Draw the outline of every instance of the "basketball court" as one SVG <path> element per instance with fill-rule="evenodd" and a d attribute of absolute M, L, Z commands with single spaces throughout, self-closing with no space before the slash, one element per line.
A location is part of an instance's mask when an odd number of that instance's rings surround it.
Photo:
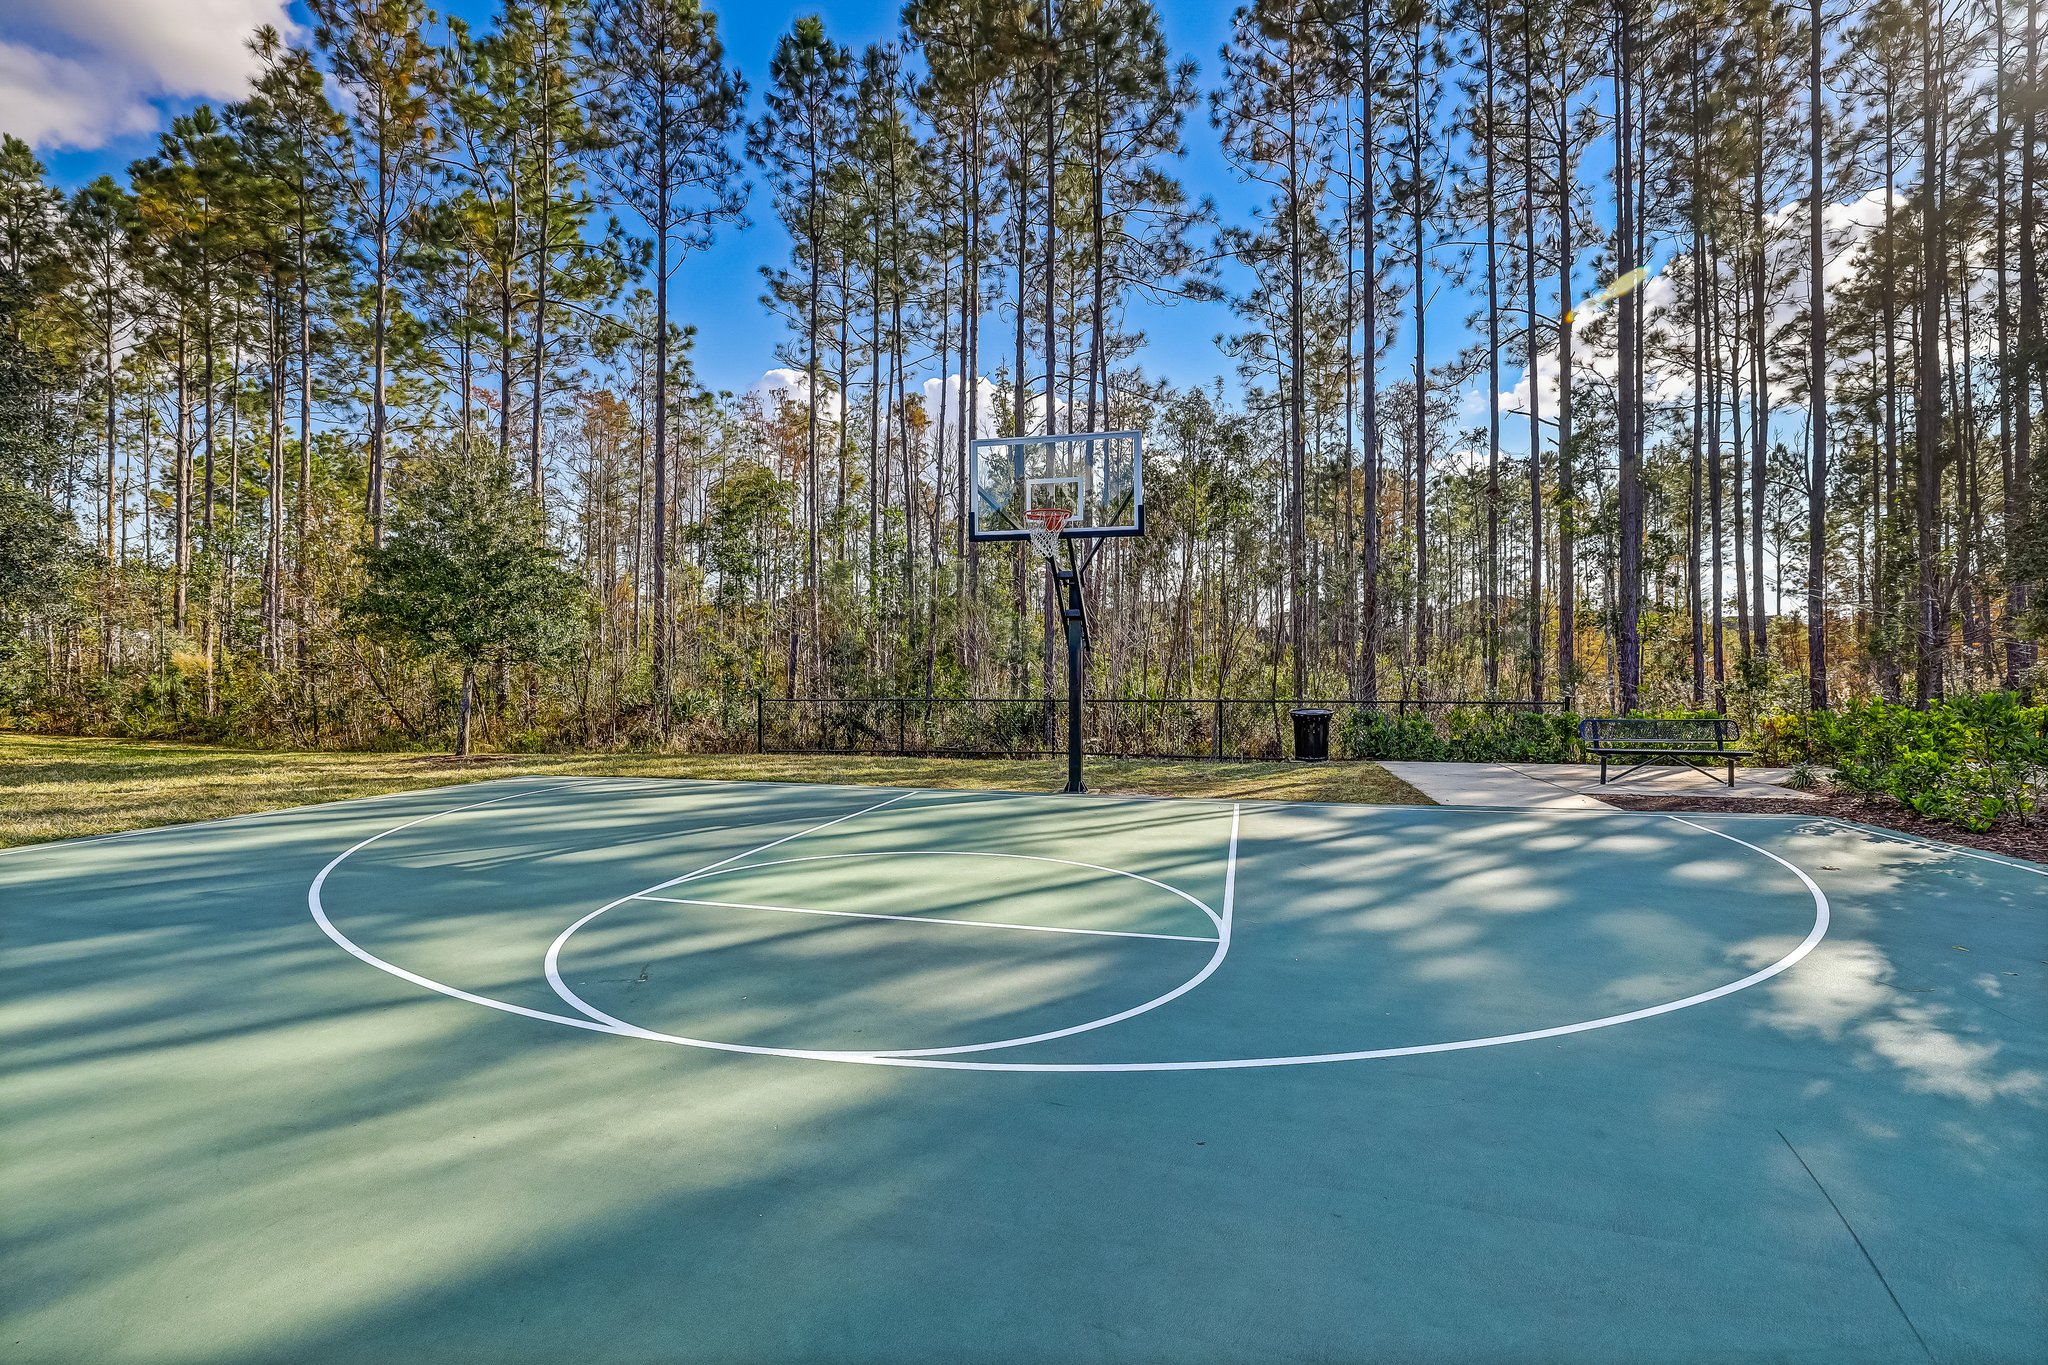
<path fill-rule="evenodd" d="M 523 778 L 7 851 L 0 859 L 6 971 L 6 1355 L 24 1361 L 846 1361 L 2025 1360 L 2048 1338 L 2043 1132 L 2048 1090 L 2044 869 L 1813 818 L 1231 803 L 696 782 Z"/>

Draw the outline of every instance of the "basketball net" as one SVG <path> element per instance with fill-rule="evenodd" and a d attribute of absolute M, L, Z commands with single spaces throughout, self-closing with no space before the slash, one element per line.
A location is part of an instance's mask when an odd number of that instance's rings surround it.
<path fill-rule="evenodd" d="M 1025 520 L 1030 523 L 1028 533 L 1033 548 L 1049 562 L 1056 560 L 1061 530 L 1071 514 L 1069 509 L 1057 507 L 1038 507 L 1024 513 Z"/>

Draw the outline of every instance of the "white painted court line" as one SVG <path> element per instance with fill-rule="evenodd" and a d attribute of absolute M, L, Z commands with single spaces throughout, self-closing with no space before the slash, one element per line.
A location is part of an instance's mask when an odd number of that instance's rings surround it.
<path fill-rule="evenodd" d="M 1023 1046 L 1111 1026 L 1165 1005 L 1201 985 L 1222 965 L 1230 947 L 1229 920 L 1184 890 L 1125 870 L 1035 855 L 929 850 L 883 853 L 817 855 L 752 864 L 749 869 L 867 857 L 936 856 L 971 856 L 1057 863 L 1130 878 L 1160 888 L 1197 906 L 1218 928 L 1215 950 L 1199 971 L 1170 990 L 1116 1014 L 1037 1034 L 973 1044 L 894 1051 L 801 1049 L 742 1044 L 663 1033 L 637 1026 L 595 1008 L 576 994 L 559 974 L 560 950 L 578 930 L 619 905 L 707 875 L 748 856 L 892 803 L 884 802 L 658 884 L 599 907 L 566 928 L 550 946 L 543 965 L 550 984 L 561 998 L 591 1019 L 611 1026 L 614 1031 L 648 1040 L 736 1053 L 883 1064 L 940 1066 L 930 1059 Z M 1233 805 L 1229 865 L 1226 871 L 1226 891 L 1233 887 L 1239 809 Z M 973 1068 L 975 1063 L 952 1063 L 959 1067 Z"/>
<path fill-rule="evenodd" d="M 934 1068 L 1029 1072 L 1118 1073 L 1243 1069 L 1396 1058 L 1475 1049 L 1566 1036 L 1655 1017 L 1725 997 L 1776 976 L 1802 960 L 1823 940 L 1831 919 L 1826 896 L 1808 874 L 1788 860 L 1739 838 L 1671 815 L 1666 818 L 1751 849 L 1792 872 L 1809 892 L 1815 904 L 1815 920 L 1804 940 L 1777 961 L 1734 982 L 1659 1005 L 1562 1026 L 1441 1043 L 1305 1055 L 1175 1062 L 1062 1064 L 1042 1064 L 904 1059 L 896 1064 Z"/>
<path fill-rule="evenodd" d="M 469 992 L 412 972 L 366 951 L 340 931 L 326 915 L 320 894 L 329 875 L 351 855 L 389 836 L 431 820 L 532 795 L 575 789 L 580 783 L 559 787 L 530 789 L 427 814 L 373 835 L 344 850 L 319 871 L 308 889 L 308 905 L 312 917 L 325 934 L 347 952 L 370 965 L 419 986 L 461 1000 L 533 1018 L 598 1031 L 610 1031 L 585 1019 L 537 1010 Z"/>
<path fill-rule="evenodd" d="M 721 869 L 741 860 L 810 834 L 824 830 L 905 799 L 916 792 L 902 792 L 887 799 L 778 838 L 614 900 L 574 922 L 551 943 L 544 959 L 545 975 L 558 996 L 593 1020 L 615 1026 L 629 1027 L 590 1006 L 571 991 L 559 975 L 558 962 L 561 947 L 582 926 L 626 901 L 668 888 Z"/>
<path fill-rule="evenodd" d="M 1213 943 L 1217 940 L 1210 937 L 1134 931 L 1123 931 L 960 919 L 931 916 L 842 911 L 712 900 L 678 898 L 644 894 L 628 898 L 672 904 L 774 912 L 778 913 L 1014 930 L 1045 933 Z"/>
<path fill-rule="evenodd" d="M 981 850 L 915 849 L 911 850 L 889 850 L 805 856 L 756 863 L 748 870 L 797 864 L 889 858 L 934 857 L 961 857 L 1049 863 L 1138 881 L 1185 901 L 1203 913 L 1220 931 L 1223 922 L 1217 912 L 1200 899 L 1182 889 L 1150 877 L 1124 869 L 1046 855 L 1020 854 Z M 666 883 L 664 887 L 700 878 L 715 869 L 706 869 Z M 931 806 L 919 806 L 920 811 L 939 808 L 949 803 L 935 803 Z"/>
<path fill-rule="evenodd" d="M 1751 850 L 1794 874 L 1814 902 L 1814 921 L 1804 938 L 1775 962 L 1727 984 L 1658 1005 L 1555 1027 L 1430 1044 L 1301 1055 L 1157 1062 L 1045 1063 L 966 1060 L 945 1054 L 1021 1046 L 1099 1028 L 1153 1009 L 1195 988 L 1213 974 L 1227 955 L 1234 923 L 1234 890 L 1242 805 L 1234 805 L 1217 950 L 1199 973 L 1165 995 L 1109 1018 L 1025 1038 L 958 1048 L 889 1052 L 858 1052 L 768 1047 L 661 1034 L 594 1012 L 585 1018 L 551 1013 L 477 995 L 409 972 L 361 950 L 331 925 L 320 905 L 320 889 L 329 873 L 355 851 L 388 835 L 440 816 L 533 794 L 522 792 L 410 820 L 347 849 L 325 867 L 309 889 L 309 907 L 325 932 L 360 960 L 428 989 L 491 1008 L 583 1029 L 722 1052 L 919 1069 L 1048 1074 L 1104 1074 L 1265 1068 L 1429 1055 L 1562 1037 L 1656 1017 L 1727 997 L 1785 972 L 1805 958 L 1823 941 L 1831 921 L 1828 900 L 1813 878 L 1791 861 L 1731 834 L 1667 813 L 1638 813 L 1666 819 Z M 585 917 L 556 940 L 548 955 L 551 978 L 561 943 L 580 925 L 633 896 L 627 896 Z M 641 897 L 701 874 L 702 869 L 635 894 Z M 857 810 L 828 825 L 865 813 Z"/>
<path fill-rule="evenodd" d="M 551 795 L 565 790 L 590 791 L 587 781 L 573 781 L 549 787 L 533 788 L 430 813 L 384 830 L 345 849 L 324 866 L 309 886 L 308 903 L 311 915 L 323 932 L 352 956 L 394 976 L 443 995 L 522 1016 L 598 1032 L 616 1032 L 611 1027 L 586 1018 L 535 1009 L 471 992 L 417 974 L 379 957 L 356 944 L 329 919 L 322 902 L 322 891 L 330 874 L 352 855 L 383 839 L 423 823 L 462 812 L 500 804 L 532 795 Z"/>

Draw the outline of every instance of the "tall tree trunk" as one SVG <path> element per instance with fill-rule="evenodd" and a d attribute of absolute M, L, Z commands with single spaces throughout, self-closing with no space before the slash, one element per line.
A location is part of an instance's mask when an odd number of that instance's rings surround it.
<path fill-rule="evenodd" d="M 529 446 L 529 486 L 535 497 L 543 496 L 542 438 L 546 383 L 547 309 L 552 257 L 551 210 L 555 195 L 553 178 L 555 143 L 553 116 L 555 77 L 550 5 L 543 2 L 534 17 L 537 25 L 536 70 L 543 89 L 537 135 L 540 151 L 534 256 L 534 300 L 532 324 L 532 371 Z"/>
<path fill-rule="evenodd" d="M 667 575 L 669 495 L 669 449 L 667 419 L 669 396 L 669 259 L 670 205 L 673 188 L 664 181 L 658 188 L 659 209 L 655 226 L 655 258 L 656 274 L 653 427 L 653 499 L 650 556 L 652 560 L 652 677 L 655 734 L 662 740 L 668 736 L 671 691 L 670 618 Z M 656 127 L 658 165 L 668 165 L 666 120 L 660 120 Z"/>
<path fill-rule="evenodd" d="M 471 723 L 475 685 L 475 662 L 464 658 L 462 668 L 458 718 L 457 741 L 455 751 L 456 757 L 468 757 L 471 747 Z"/>
<path fill-rule="evenodd" d="M 1287 540 L 1289 645 L 1292 653 L 1292 695 L 1298 704 L 1307 694 L 1306 622 L 1307 598 L 1304 582 L 1305 516 L 1305 475 L 1304 268 L 1301 234 L 1301 148 L 1297 109 L 1291 100 L 1287 116 L 1289 317 L 1288 432 Z M 1289 60 L 1299 57 L 1290 42 Z"/>
<path fill-rule="evenodd" d="M 1722 426 L 1721 421 L 1722 372 L 1718 360 L 1721 336 L 1720 313 L 1719 262 L 1712 254 L 1710 237 L 1706 249 L 1710 253 L 1705 272 L 1710 292 L 1706 300 L 1707 320 L 1707 482 L 1709 491 L 1708 536 L 1711 571 L 1712 660 L 1715 710 L 1725 710 L 1726 659 L 1723 512 Z"/>
<path fill-rule="evenodd" d="M 284 474 L 284 393 L 286 385 L 285 302 L 277 279 L 272 278 L 268 312 L 268 421 L 266 463 L 266 550 L 263 577 L 265 657 L 267 666 L 274 671 L 282 667 Z"/>
<path fill-rule="evenodd" d="M 1541 465 L 1542 438 L 1539 371 L 1540 331 L 1537 290 L 1538 264 L 1538 236 L 1535 186 L 1538 173 L 1534 139 L 1535 82 L 1533 20 L 1525 0 L 1521 21 L 1523 94 L 1522 105 L 1523 214 L 1526 237 L 1524 258 L 1526 301 L 1526 374 L 1528 382 L 1528 448 L 1529 540 L 1527 599 L 1530 699 L 1544 701 L 1543 578 L 1544 560 Z"/>
<path fill-rule="evenodd" d="M 1484 685 L 1488 699 L 1499 691 L 1501 511 L 1500 303 L 1496 227 L 1496 157 L 1497 147 L 1493 0 L 1486 0 L 1482 7 L 1483 123 L 1485 127 L 1483 177 L 1488 353 L 1488 436 L 1486 502 L 1486 542 L 1483 595 Z"/>
<path fill-rule="evenodd" d="M 1922 217 L 1915 388 L 1916 520 L 1918 563 L 1917 638 L 1915 678 L 1916 704 L 1923 706 L 1942 695 L 1942 653 L 1945 642 L 1938 637 L 1939 602 L 1937 513 L 1940 495 L 1940 445 L 1943 421 L 1940 362 L 1940 305 L 1944 284 L 1939 168 L 1943 151 L 1938 138 L 1938 109 L 1933 5 L 1918 8 L 1921 74 Z"/>
<path fill-rule="evenodd" d="M 1690 435 L 1687 579 L 1692 650 L 1692 703 L 1696 709 L 1704 707 L 1706 662 L 1701 552 L 1703 430 L 1706 420 L 1708 287 L 1704 234 L 1704 196 L 1700 26 L 1696 16 L 1689 27 L 1688 93 L 1689 157 L 1692 179 L 1689 215 L 1692 292 L 1692 377 L 1693 421 Z"/>
<path fill-rule="evenodd" d="M 2035 599 L 2042 586 L 2036 579 L 2043 559 L 2039 538 L 2048 530 L 2037 522 L 2045 510 L 2035 488 L 2034 447 L 2037 412 L 2048 412 L 2048 339 L 2043 339 L 2039 259 L 2041 226 L 2038 207 L 2040 130 L 2041 0 L 2027 0 L 2023 70 L 2031 81 L 2020 124 L 2017 276 L 2019 361 L 2013 383 L 2015 389 L 2012 474 L 2008 486 L 2008 563 L 2014 563 L 2008 597 L 2008 621 L 2014 624 L 2008 643 L 2008 672 L 2016 679 L 2032 667 L 2038 656 L 2038 644 L 2017 626 L 2035 607 Z M 2001 215 L 2006 196 L 2000 193 Z"/>
<path fill-rule="evenodd" d="M 176 350 L 176 422 L 174 464 L 174 564 L 173 629 L 182 635 L 188 627 L 191 571 L 191 509 L 192 487 L 191 407 L 188 382 L 187 322 L 181 307 L 178 320 Z"/>
<path fill-rule="evenodd" d="M 298 477 L 295 492 L 295 644 L 302 683 L 310 694 L 310 619 L 313 588 L 309 541 L 312 488 L 312 459 L 310 434 L 312 395 L 311 365 L 310 264 L 308 258 L 307 190 L 302 183 L 296 192 L 295 272 L 297 345 L 299 368 L 297 427 L 298 447 Z M 317 713 L 314 722 L 314 739 L 318 738 Z"/>
<path fill-rule="evenodd" d="M 807 384 L 806 407 L 805 531 L 806 537 L 805 578 L 813 677 L 822 674 L 822 626 L 819 523 L 820 399 L 820 310 L 824 253 L 819 220 L 822 152 L 818 144 L 820 124 L 824 114 L 814 80 L 809 91 L 811 107 L 806 122 L 810 163 L 806 168 L 806 227 L 808 254 L 805 343 Z"/>
<path fill-rule="evenodd" d="M 1558 590 L 1558 673 L 1561 692 L 1568 700 L 1575 692 L 1577 668 L 1575 654 L 1576 604 L 1575 542 L 1576 538 L 1577 496 L 1573 442 L 1573 335 L 1574 259 L 1570 112 L 1567 102 L 1560 98 L 1557 182 L 1559 213 L 1559 334 L 1560 356 L 1558 430 L 1559 567 Z"/>
<path fill-rule="evenodd" d="M 1428 382 L 1425 358 L 1427 314 L 1425 283 L 1425 196 L 1421 159 L 1425 131 L 1422 93 L 1422 26 L 1427 10 L 1419 12 L 1411 44 L 1410 136 L 1413 227 L 1414 353 L 1415 421 L 1414 425 L 1415 505 L 1414 537 L 1416 574 L 1415 593 L 1416 670 L 1426 680 L 1431 642 L 1429 566 L 1428 488 L 1430 472 L 1428 418 Z"/>
<path fill-rule="evenodd" d="M 389 312 L 390 234 L 389 225 L 381 222 L 376 229 L 372 345 L 372 364 L 371 425 L 366 513 L 371 525 L 373 545 L 381 548 L 383 542 L 386 442 L 386 377 Z M 380 184 L 380 198 L 385 192 Z"/>
<path fill-rule="evenodd" d="M 1761 155 L 1759 151 L 1752 244 L 1751 309 L 1751 417 L 1749 429 L 1751 448 L 1750 496 L 1752 595 L 1754 609 L 1753 646 L 1757 654 L 1768 656 L 1768 614 L 1764 589 L 1764 573 L 1768 479 L 1767 444 L 1772 408 L 1769 385 L 1766 287 L 1765 220 L 1763 211 Z M 1759 125 L 1758 136 L 1761 145 L 1762 129 Z"/>
<path fill-rule="evenodd" d="M 215 479 L 216 413 L 215 404 L 216 384 L 213 321 L 214 306 L 210 276 L 202 292 L 200 325 L 201 369 L 200 379 L 201 431 L 203 452 L 198 494 L 200 505 L 200 534 L 208 538 L 210 550 L 214 519 Z"/>
<path fill-rule="evenodd" d="M 1811 437 L 1808 501 L 1807 623 L 1808 627 L 1809 705 L 1816 713 L 1827 709 L 1829 702 L 1825 617 L 1826 508 L 1828 459 L 1827 319 L 1823 274 L 1824 260 L 1823 221 L 1825 204 L 1823 180 L 1823 137 L 1825 114 L 1821 92 L 1824 28 L 1821 0 L 1811 0 L 1808 64 L 1809 141 L 1809 230 L 1808 255 L 1810 334 L 1809 424 Z"/>
<path fill-rule="evenodd" d="M 1640 611 L 1642 512 L 1641 458 L 1636 417 L 1640 400 L 1635 349 L 1640 345 L 1636 292 L 1621 295 L 1617 319 L 1618 338 L 1617 413 L 1619 443 L 1618 480 L 1618 578 L 1619 614 L 1617 646 L 1618 706 L 1623 715 L 1637 710 L 1642 668 Z M 1626 278 L 1636 266 L 1635 179 L 1632 0 L 1620 0 L 1618 11 L 1616 90 L 1616 136 L 1617 240 L 1622 252 L 1616 266 L 1617 278 Z"/>
<path fill-rule="evenodd" d="M 1374 42 L 1372 6 L 1362 6 L 1358 83 L 1362 126 L 1360 251 L 1362 274 L 1359 440 L 1363 474 L 1362 581 L 1359 695 L 1368 702 L 1377 701 L 1380 639 L 1380 579 L 1382 552 L 1380 509 L 1380 459 L 1377 414 L 1377 283 L 1376 127 L 1372 107 L 1371 54 Z M 1219 692 L 1221 687 L 1221 656 L 1219 650 Z"/>
<path fill-rule="evenodd" d="M 1748 517 L 1745 496 L 1744 415 L 1743 402 L 1745 353 L 1743 347 L 1746 321 L 1743 313 L 1744 269 L 1737 264 L 1731 268 L 1728 394 L 1730 429 L 1729 459 L 1731 479 L 1730 496 L 1730 537 L 1734 574 L 1734 603 L 1739 653 L 1746 660 L 1754 656 L 1756 645 L 1750 630 L 1755 618 L 1750 608 Z M 1757 405 L 1752 397 L 1749 415 L 1754 416 Z"/>
<path fill-rule="evenodd" d="M 1046 45 L 1042 98 L 1044 142 L 1045 229 L 1042 258 L 1042 337 L 1045 361 L 1043 433 L 1050 435 L 1058 431 L 1055 412 L 1057 397 L 1057 348 L 1055 318 L 1057 221 L 1058 205 L 1058 146 L 1057 133 L 1060 110 L 1059 69 L 1056 0 L 1044 0 L 1043 14 Z"/>

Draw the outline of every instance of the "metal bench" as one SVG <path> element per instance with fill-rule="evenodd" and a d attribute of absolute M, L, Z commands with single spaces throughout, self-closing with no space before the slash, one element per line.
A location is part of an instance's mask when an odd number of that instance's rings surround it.
<path fill-rule="evenodd" d="M 1754 755 L 1752 751 L 1729 747 L 1740 736 L 1737 723 L 1720 717 L 1673 719 L 1603 717 L 1582 719 L 1579 732 L 1585 750 L 1600 761 L 1600 784 L 1607 784 L 1609 761 L 1627 758 L 1639 760 L 1617 777 L 1624 778 L 1646 766 L 1671 758 L 1711 776 L 1716 769 L 1726 766 L 1726 785 L 1734 788 L 1736 760 Z"/>

